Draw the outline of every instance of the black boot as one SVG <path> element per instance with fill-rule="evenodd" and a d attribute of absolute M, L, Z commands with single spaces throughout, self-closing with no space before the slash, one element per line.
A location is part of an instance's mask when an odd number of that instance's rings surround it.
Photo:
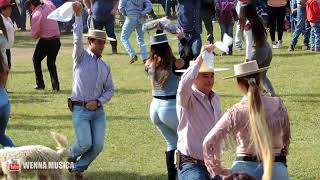
<path fill-rule="evenodd" d="M 177 172 L 177 170 L 174 163 L 174 158 L 175 150 L 170 150 L 172 151 L 167 151 L 166 154 L 166 160 L 168 175 L 168 180 L 176 180 Z"/>
<path fill-rule="evenodd" d="M 112 54 L 117 54 L 118 53 L 117 50 L 117 41 L 110 41 L 110 43 L 112 47 Z"/>

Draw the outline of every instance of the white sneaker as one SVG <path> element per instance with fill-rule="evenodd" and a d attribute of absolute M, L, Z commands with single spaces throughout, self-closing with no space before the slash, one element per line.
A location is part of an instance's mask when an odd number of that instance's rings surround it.
<path fill-rule="evenodd" d="M 276 42 L 274 40 L 272 43 L 272 47 L 273 49 L 277 49 L 278 47 Z"/>
<path fill-rule="evenodd" d="M 282 48 L 282 40 L 279 40 L 277 44 L 277 48 Z"/>

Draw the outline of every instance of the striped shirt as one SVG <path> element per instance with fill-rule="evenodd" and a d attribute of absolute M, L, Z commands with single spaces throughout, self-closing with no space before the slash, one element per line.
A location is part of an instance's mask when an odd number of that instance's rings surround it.
<path fill-rule="evenodd" d="M 204 139 L 208 133 L 213 127 L 219 119 L 221 115 L 220 99 L 218 95 L 212 92 L 213 96 L 209 101 L 209 97 L 198 90 L 192 86 L 194 81 L 199 73 L 200 65 L 196 64 L 195 66 L 191 66 L 183 75 L 180 82 L 177 93 L 177 113 L 179 121 L 178 130 L 178 138 L 177 149 L 183 154 L 194 158 L 199 160 L 203 160 L 203 151 L 202 144 Z"/>
<path fill-rule="evenodd" d="M 241 101 L 233 106 L 226 112 L 215 126 L 210 132 L 206 138 L 204 143 L 205 149 L 204 158 L 205 156 L 205 162 L 208 168 L 213 169 L 215 174 L 220 174 L 224 168 L 222 166 L 220 160 L 220 153 L 218 153 L 217 145 L 219 146 L 227 136 L 229 133 L 235 137 L 237 144 L 237 149 L 236 151 L 237 155 L 256 155 L 255 150 L 250 134 L 250 128 L 248 106 L 248 100 L 245 96 Z M 264 105 L 266 121 L 270 130 L 275 154 L 280 154 L 282 149 L 285 155 L 287 155 L 291 136 L 290 127 L 287 109 L 285 107 L 281 99 L 277 97 L 260 96 Z"/>
<path fill-rule="evenodd" d="M 83 40 L 83 32 L 82 17 L 77 17 L 76 15 L 75 19 L 74 30 L 73 34 L 74 38 L 74 47 L 72 56 L 74 61 L 73 68 L 73 84 L 71 98 L 74 101 L 83 101 L 98 100 L 102 103 L 108 102 L 114 94 L 114 86 L 113 82 L 110 68 L 108 64 L 107 64 L 99 58 L 98 58 L 88 49 L 84 49 Z"/>

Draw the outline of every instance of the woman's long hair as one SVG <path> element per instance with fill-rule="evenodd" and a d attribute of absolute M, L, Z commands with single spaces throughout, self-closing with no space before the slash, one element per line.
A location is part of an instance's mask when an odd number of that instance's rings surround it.
<path fill-rule="evenodd" d="M 7 81 L 9 69 L 5 62 L 4 63 L 4 59 L 2 53 L 0 53 L 0 86 L 5 86 Z"/>
<path fill-rule="evenodd" d="M 252 4 L 249 4 L 241 6 L 240 11 L 240 24 L 242 27 L 243 30 L 247 19 L 250 22 L 253 36 L 253 46 L 256 47 L 260 47 L 264 45 L 267 40 L 267 32 L 262 20 L 261 19 L 257 13 L 256 9 L 254 4 L 250 3 Z"/>
<path fill-rule="evenodd" d="M 264 108 L 262 100 L 260 94 L 260 74 L 256 74 L 243 77 L 237 78 L 238 83 L 243 85 L 248 89 L 247 96 L 249 104 L 249 117 L 251 137 L 254 144 L 256 152 L 258 157 L 262 159 L 264 172 L 262 179 L 265 180 L 271 180 L 272 176 L 272 170 L 274 158 L 272 136 L 269 129 L 268 125 L 266 121 Z"/>
<path fill-rule="evenodd" d="M 151 54 L 150 58 L 152 65 L 152 79 L 154 86 L 156 81 L 157 82 L 158 82 L 161 88 L 162 88 L 164 84 L 168 78 L 170 74 L 174 60 L 176 59 L 173 54 L 172 51 L 171 47 L 169 46 L 168 42 L 164 42 L 166 43 L 162 43 L 153 45 L 152 44 L 150 50 Z M 159 68 L 161 69 L 160 73 L 160 77 L 158 77 L 158 73 L 157 73 Z M 161 60 L 162 61 L 158 62 L 158 59 L 155 58 L 156 56 L 161 58 Z"/>

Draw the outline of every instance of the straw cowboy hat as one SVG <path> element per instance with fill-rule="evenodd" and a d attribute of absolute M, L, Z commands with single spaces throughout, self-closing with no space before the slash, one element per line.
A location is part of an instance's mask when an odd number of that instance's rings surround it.
<path fill-rule="evenodd" d="M 262 68 L 259 69 L 258 65 L 256 60 L 252 61 L 251 61 L 239 64 L 234 65 L 234 76 L 232 76 L 224 78 L 222 79 L 229 79 L 233 78 L 244 77 L 250 75 L 259 73 L 267 70 L 270 66 Z"/>
<path fill-rule="evenodd" d="M 200 67 L 199 73 L 219 72 L 229 70 L 229 68 L 214 68 L 214 55 L 211 53 L 207 53 L 207 52 L 202 55 L 203 59 L 204 59 Z M 195 65 L 196 62 L 194 61 L 190 61 L 190 67 Z M 176 72 L 184 72 L 188 70 L 186 69 L 182 69 L 180 70 L 176 70 Z"/>
<path fill-rule="evenodd" d="M 89 29 L 88 34 L 83 35 L 86 37 L 88 37 L 101 40 L 116 41 L 114 38 L 108 37 L 105 31 L 94 29 Z"/>

